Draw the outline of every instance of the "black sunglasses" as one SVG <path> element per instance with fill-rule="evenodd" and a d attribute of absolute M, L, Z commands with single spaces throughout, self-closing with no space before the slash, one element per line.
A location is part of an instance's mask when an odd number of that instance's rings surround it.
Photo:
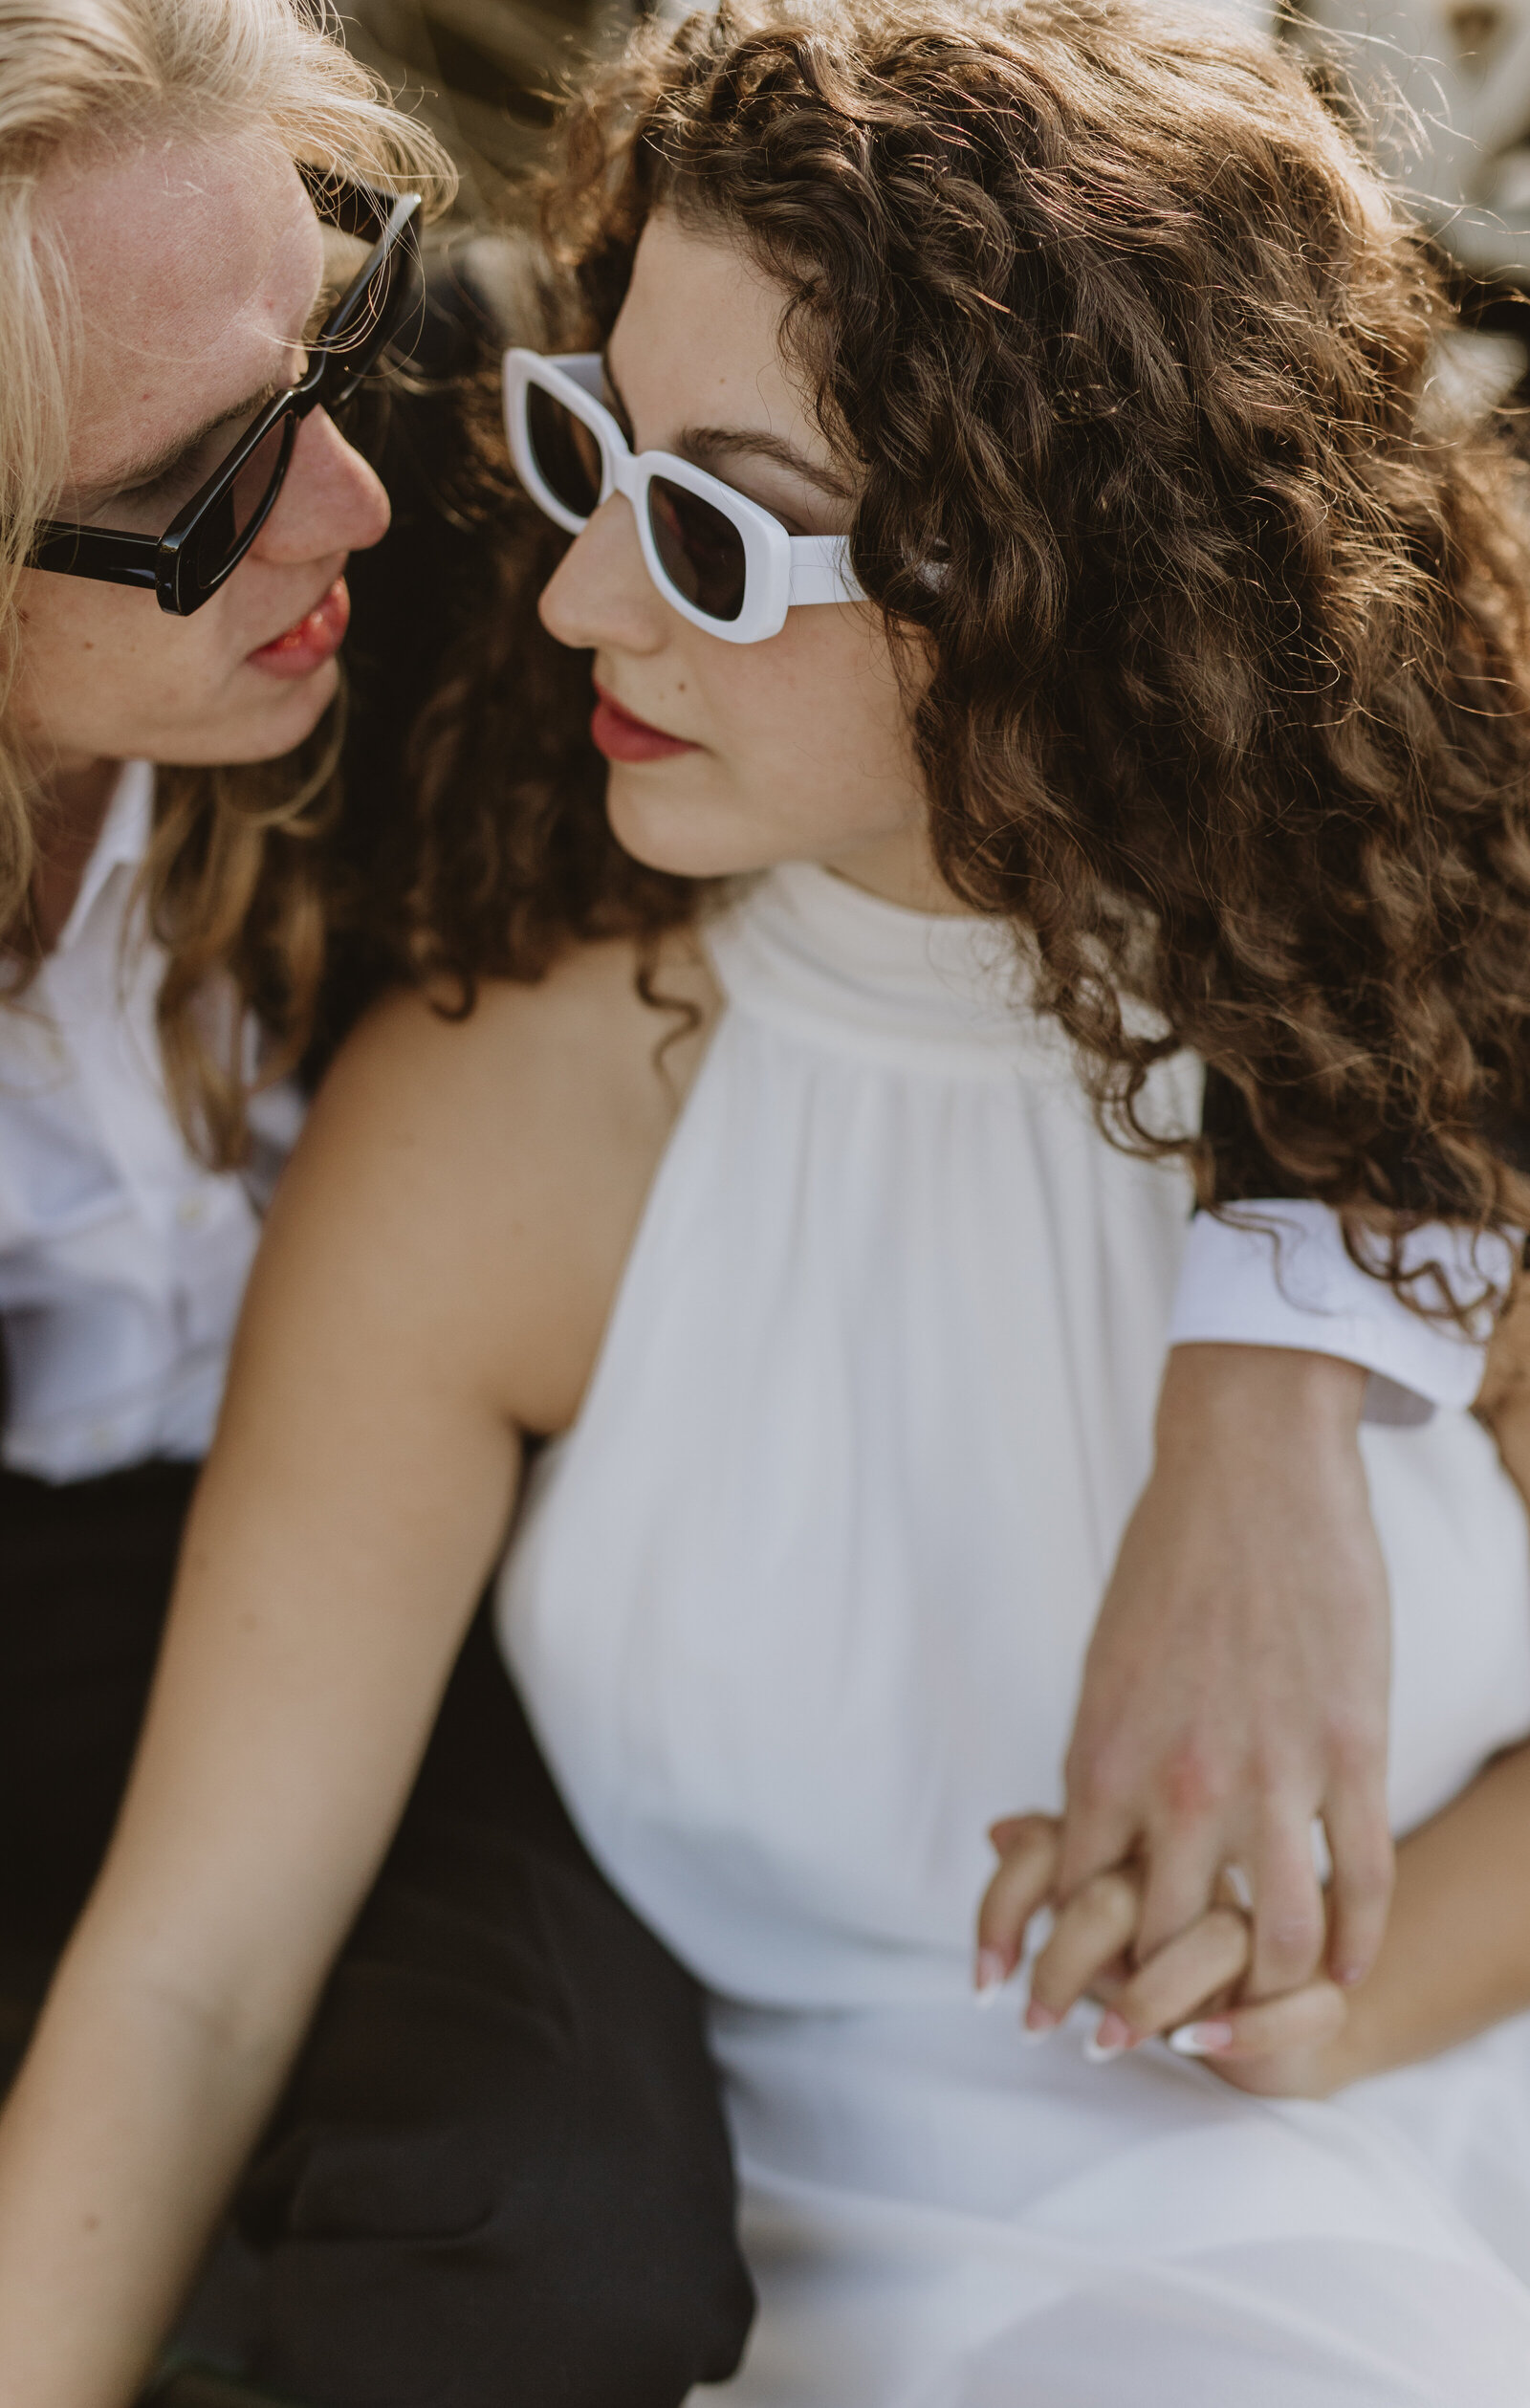
<path fill-rule="evenodd" d="M 353 282 L 307 346 L 312 363 L 303 380 L 262 405 L 160 535 L 53 521 L 41 522 L 30 564 L 43 570 L 156 591 L 162 609 L 183 617 L 194 613 L 221 587 L 251 545 L 277 498 L 292 459 L 300 422 L 317 407 L 336 415 L 350 403 L 422 300 L 424 282 L 416 220 L 422 197 L 414 193 L 393 200 L 355 188 L 352 198 L 362 202 L 383 229 Z M 169 499 L 157 483 L 143 490 L 142 507 Z M 199 455 L 192 470 L 178 471 L 178 487 L 202 465 Z"/>

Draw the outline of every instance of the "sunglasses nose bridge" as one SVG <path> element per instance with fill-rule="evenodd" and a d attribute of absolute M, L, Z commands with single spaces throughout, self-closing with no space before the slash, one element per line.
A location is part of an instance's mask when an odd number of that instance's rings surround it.
<path fill-rule="evenodd" d="M 614 443 L 602 432 L 601 445 L 601 501 L 602 505 L 615 494 L 620 494 L 629 505 L 640 525 L 643 517 L 647 474 L 625 442 Z"/>

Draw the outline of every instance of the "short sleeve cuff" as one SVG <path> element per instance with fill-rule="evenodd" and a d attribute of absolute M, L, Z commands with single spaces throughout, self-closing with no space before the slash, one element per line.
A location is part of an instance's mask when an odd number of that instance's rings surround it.
<path fill-rule="evenodd" d="M 1386 1282 L 1363 1271 L 1347 1255 L 1337 1213 L 1307 1200 L 1280 1199 L 1227 1206 L 1219 1215 L 1199 1212 L 1191 1221 L 1169 1333 L 1169 1344 L 1216 1343 L 1268 1346 L 1328 1354 L 1355 1363 L 1431 1405 L 1461 1410 L 1471 1404 L 1480 1384 L 1493 1310 L 1483 1307 L 1475 1334 L 1419 1316 Z M 1509 1284 L 1516 1255 L 1509 1241 L 1497 1234 L 1476 1235 L 1456 1225 L 1430 1224 L 1407 1236 L 1404 1264 L 1437 1260 L 1446 1268 L 1454 1296 L 1468 1299 L 1489 1283 L 1501 1294 Z"/>

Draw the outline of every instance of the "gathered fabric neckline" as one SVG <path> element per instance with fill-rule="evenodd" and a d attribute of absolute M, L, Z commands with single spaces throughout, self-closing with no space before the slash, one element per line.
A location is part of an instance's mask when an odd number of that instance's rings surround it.
<path fill-rule="evenodd" d="M 730 1005 L 740 1013 L 821 1046 L 981 1077 L 1011 1074 L 1018 1062 L 1067 1068 L 1067 1047 L 1060 1032 L 1030 1009 L 1030 976 L 1012 923 L 992 918 L 914 911 L 869 893 L 814 864 L 790 864 L 772 869 L 725 908 L 705 930 L 709 951 Z"/>

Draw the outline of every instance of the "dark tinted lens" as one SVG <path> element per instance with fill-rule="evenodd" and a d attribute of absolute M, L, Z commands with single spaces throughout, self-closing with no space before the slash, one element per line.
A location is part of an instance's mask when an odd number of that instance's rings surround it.
<path fill-rule="evenodd" d="M 552 394 L 534 383 L 527 388 L 527 425 L 533 457 L 542 479 L 558 501 L 571 513 L 581 518 L 588 518 L 599 505 L 601 480 L 601 463 L 599 443 L 590 429 Z"/>
<path fill-rule="evenodd" d="M 291 420 L 285 417 L 278 420 L 241 467 L 230 490 L 232 527 L 235 543 L 240 540 L 262 511 L 276 481 L 294 430 Z"/>
<path fill-rule="evenodd" d="M 700 611 L 723 623 L 736 620 L 742 611 L 746 579 L 746 551 L 739 528 L 711 503 L 666 478 L 654 477 L 648 487 L 648 520 L 661 561 L 677 590 Z"/>
<path fill-rule="evenodd" d="M 287 415 L 276 421 L 240 469 L 230 487 L 203 516 L 196 530 L 191 568 L 196 585 L 204 591 L 210 589 L 227 570 L 264 514 L 278 484 L 295 431 L 295 422 Z"/>

